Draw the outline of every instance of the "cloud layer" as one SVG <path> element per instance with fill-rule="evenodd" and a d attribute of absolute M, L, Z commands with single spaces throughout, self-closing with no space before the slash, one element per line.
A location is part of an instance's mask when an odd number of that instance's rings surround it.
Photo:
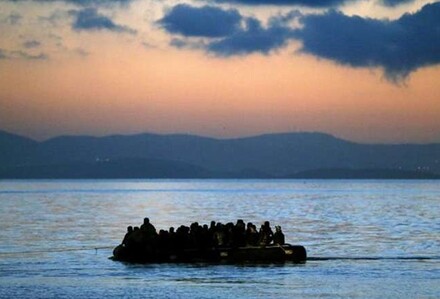
<path fill-rule="evenodd" d="M 216 4 L 222 3 L 229 4 L 235 4 L 251 6 L 298 6 L 318 8 L 324 8 L 335 7 L 354 2 L 358 2 L 363 0 L 203 0 L 207 3 Z M 117 4 L 122 5 L 127 5 L 135 0 L 0 0 L 6 2 L 24 2 L 28 1 L 39 2 L 64 2 L 87 7 L 100 5 L 105 6 Z M 380 0 L 381 3 L 387 6 L 395 6 L 416 1 L 417 0 Z"/>
<path fill-rule="evenodd" d="M 184 4 L 180 4 L 175 6 L 160 20 L 158 22 L 164 29 L 171 33 L 175 33 L 187 36 L 216 37 L 223 37 L 234 33 L 239 27 L 242 17 L 237 10 L 232 9 L 228 10 L 225 10 L 210 6 L 206 6 L 199 8 Z"/>
<path fill-rule="evenodd" d="M 440 64 L 440 2 L 426 5 L 413 14 L 406 14 L 395 20 L 387 20 L 345 15 L 341 11 L 331 8 L 361 0 L 205 0 L 201 3 L 218 3 L 239 4 L 237 9 L 231 8 L 227 9 L 214 5 L 194 6 L 187 4 L 179 4 L 166 11 L 163 17 L 155 23 L 172 36 L 170 44 L 175 48 L 201 49 L 211 54 L 224 57 L 254 53 L 269 54 L 286 46 L 291 40 L 300 42 L 299 52 L 334 61 L 339 64 L 355 67 L 378 67 L 383 69 L 387 78 L 396 81 L 406 78 L 410 74 L 420 68 Z M 115 11 L 107 7 L 103 8 L 99 5 L 128 4 L 134 0 L 33 0 L 37 2 L 64 2 L 80 6 L 63 14 L 73 20 L 70 27 L 76 31 L 105 31 L 134 34 L 136 30 L 118 23 L 102 12 Z M 287 14 L 270 18 L 268 24 L 254 17 L 240 14 L 241 5 L 265 5 L 304 6 L 322 8 L 317 12 L 306 14 L 293 10 Z M 28 59 L 47 59 L 47 56 L 33 56 L 28 53 L 34 54 L 37 48 L 43 50 L 47 44 L 43 39 L 30 36 L 24 42 L 20 41 L 22 53 L 5 48 L 0 54 L 0 58 L 22 57 Z M 15 12 L 11 12 L 3 17 L 0 22 L 7 25 L 20 25 L 23 16 Z M 373 0 L 383 5 L 392 7 L 412 2 L 416 0 Z M 55 13 L 46 19 L 56 25 L 55 18 L 59 18 Z M 10 2 L 23 2 L 31 0 L 2 0 Z M 301 26 L 292 27 L 292 21 Z"/>
<path fill-rule="evenodd" d="M 206 37 L 209 41 L 197 46 L 187 46 L 191 43 L 182 39 L 173 39 L 173 45 L 180 48 L 202 48 L 211 53 L 221 56 L 243 55 L 255 52 L 267 54 L 286 45 L 292 39 L 302 41 L 302 46 L 299 51 L 354 67 L 380 67 L 384 69 L 387 78 L 397 81 L 406 77 L 412 72 L 422 67 L 440 63 L 440 3 L 427 4 L 419 11 L 413 14 L 406 14 L 394 21 L 373 19 L 356 16 L 348 16 L 336 10 L 330 10 L 323 14 L 314 14 L 302 15 L 296 11 L 282 17 L 272 18 L 267 26 L 263 26 L 260 21 L 254 18 L 242 16 L 237 10 L 226 10 L 216 7 L 206 6 L 198 8 L 185 5 L 179 5 L 170 10 L 159 22 L 166 31 L 186 37 Z M 296 18 L 302 24 L 301 28 L 293 28 L 288 25 L 289 21 Z"/>
<path fill-rule="evenodd" d="M 291 33 L 289 28 L 282 26 L 272 25 L 264 28 L 258 20 L 253 18 L 248 18 L 246 21 L 246 27 L 235 32 L 229 36 L 217 41 L 213 41 L 207 46 L 207 50 L 221 56 L 242 55 L 257 52 L 267 54 L 273 50 L 280 48 L 286 44 Z"/>
<path fill-rule="evenodd" d="M 185 37 L 202 37 L 212 39 L 205 43 L 196 43 L 186 42 L 181 39 L 173 39 L 171 44 L 178 48 L 205 48 L 205 50 L 220 56 L 225 56 L 240 55 L 258 52 L 267 54 L 272 50 L 282 47 L 286 43 L 291 31 L 286 27 L 273 24 L 265 28 L 261 24 L 257 19 L 243 16 L 236 10 L 224 10 L 220 8 L 211 6 L 195 7 L 187 5 L 177 5 L 166 14 L 158 23 L 169 33 L 181 35 Z"/>
<path fill-rule="evenodd" d="M 228 3 L 246 5 L 254 5 L 252 6 L 261 5 L 284 6 L 295 6 L 318 7 L 332 7 L 341 5 L 350 2 L 354 2 L 359 0 L 216 0 L 215 3 Z M 393 0 L 386 0 L 391 1 Z"/>
<path fill-rule="evenodd" d="M 388 78 L 395 80 L 406 77 L 413 71 L 421 67 L 440 63 L 440 3 L 426 5 L 419 11 L 413 14 L 406 14 L 394 21 L 370 19 L 356 16 L 348 17 L 337 11 L 331 11 L 323 15 L 310 15 L 302 17 L 303 28 L 297 31 L 295 35 L 303 44 L 301 51 L 320 57 L 330 59 L 342 64 L 358 67 L 383 67 Z"/>
<path fill-rule="evenodd" d="M 120 25 L 115 23 L 108 17 L 98 13 L 97 8 L 86 8 L 81 10 L 72 12 L 75 18 L 71 28 L 78 31 L 97 30 L 105 30 L 123 33 L 129 33 L 133 34 L 137 32 L 136 31 L 126 26 Z"/>
<path fill-rule="evenodd" d="M 225 3 L 245 5 L 252 6 L 264 6 L 262 5 L 271 6 L 299 6 L 317 8 L 326 8 L 342 6 L 342 5 L 360 1 L 362 0 L 214 0 L 216 1 L 209 0 L 205 0 L 206 2 Z M 416 0 L 380 0 L 381 3 L 386 6 L 395 6 L 406 3 L 414 2 Z"/>
<path fill-rule="evenodd" d="M 380 1 L 386 6 L 397 6 L 403 4 L 414 2 L 416 0 L 384 0 Z"/>

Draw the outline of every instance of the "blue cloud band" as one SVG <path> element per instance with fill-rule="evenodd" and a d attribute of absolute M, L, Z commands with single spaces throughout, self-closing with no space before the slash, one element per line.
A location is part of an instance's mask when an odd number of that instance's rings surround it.
<path fill-rule="evenodd" d="M 290 39 L 294 39 L 302 42 L 301 52 L 335 61 L 338 63 L 355 67 L 383 67 L 387 78 L 396 81 L 406 77 L 412 72 L 422 67 L 440 63 L 440 2 L 426 5 L 418 12 L 404 15 L 399 19 L 391 21 L 366 18 L 355 16 L 347 16 L 337 10 L 331 10 L 323 14 L 302 15 L 295 10 L 286 16 L 272 19 L 267 26 L 263 27 L 258 19 L 243 17 L 235 10 L 229 10 L 208 6 L 198 8 L 185 5 L 179 5 L 172 9 L 159 22 L 166 31 L 186 37 L 205 37 L 209 39 L 206 43 L 191 47 L 190 42 L 183 39 L 174 40 L 173 45 L 180 48 L 202 48 L 211 53 L 221 56 L 243 55 L 255 52 L 267 54 L 286 45 Z M 287 22 L 293 18 L 297 18 L 303 24 L 300 29 L 291 28 Z"/>
<path fill-rule="evenodd" d="M 333 60 L 339 63 L 359 67 L 378 66 L 383 67 L 388 78 L 395 80 L 405 77 L 418 68 L 440 63 L 440 3 L 427 4 L 419 11 L 413 14 L 406 14 L 394 21 L 378 20 L 354 16 L 350 17 L 336 11 L 331 11 L 323 15 L 310 15 L 302 17 L 303 29 L 296 31 L 295 37 L 301 40 L 303 44 L 301 51 L 312 54 L 316 56 Z"/>
<path fill-rule="evenodd" d="M 316 7 L 332 7 L 341 5 L 348 2 L 354 2 L 359 0 L 216 0 L 214 2 L 219 3 L 227 3 L 254 6 L 268 5 L 273 6 L 295 6 Z M 210 2 L 214 1 L 205 0 Z M 388 0 L 391 1 L 393 0 Z"/>
<path fill-rule="evenodd" d="M 72 12 L 75 17 L 72 27 L 73 29 L 78 31 L 91 30 L 107 30 L 117 32 L 134 34 L 136 31 L 126 26 L 119 25 L 113 22 L 110 18 L 105 16 L 98 13 L 96 8 L 86 8 L 81 10 Z"/>
<path fill-rule="evenodd" d="M 224 10 L 216 7 L 206 6 L 199 8 L 184 4 L 180 4 L 175 6 L 160 20 L 158 22 L 164 29 L 171 33 L 181 34 L 186 36 L 221 37 L 229 35 L 236 31 L 240 24 L 242 17 L 237 10 L 232 9 L 228 10 Z"/>

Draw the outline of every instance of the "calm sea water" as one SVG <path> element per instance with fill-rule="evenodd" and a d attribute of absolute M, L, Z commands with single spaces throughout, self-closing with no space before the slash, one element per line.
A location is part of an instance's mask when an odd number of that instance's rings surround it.
<path fill-rule="evenodd" d="M 438 181 L 262 180 L 86 180 L 82 181 L 0 181 L 0 298 L 111 298 L 115 297 L 174 298 L 374 298 L 440 298 L 440 185 Z M 193 222 L 208 223 L 212 220 L 230 222 L 239 218 L 259 224 L 266 220 L 282 226 L 288 242 L 306 246 L 310 259 L 306 264 L 222 265 L 196 264 L 130 265 L 109 260 L 113 247 L 121 242 L 127 225 L 140 225 L 146 215 L 160 229 Z"/>

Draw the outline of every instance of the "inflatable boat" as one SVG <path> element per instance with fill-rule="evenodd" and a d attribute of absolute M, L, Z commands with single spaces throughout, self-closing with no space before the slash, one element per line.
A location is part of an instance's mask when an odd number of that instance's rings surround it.
<path fill-rule="evenodd" d="M 197 249 L 184 249 L 177 252 L 157 251 L 139 250 L 136 248 L 130 248 L 122 244 L 113 249 L 113 260 L 132 263 L 191 263 L 195 262 L 218 263 L 253 263 L 264 262 L 277 263 L 286 262 L 303 263 L 307 260 L 307 255 L 305 247 L 298 245 L 282 244 L 284 245 L 251 246 L 231 248 L 212 248 L 203 250 Z"/>

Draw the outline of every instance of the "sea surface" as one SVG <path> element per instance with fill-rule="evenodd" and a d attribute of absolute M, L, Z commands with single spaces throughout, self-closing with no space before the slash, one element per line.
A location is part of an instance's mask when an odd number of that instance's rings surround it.
<path fill-rule="evenodd" d="M 440 182 L 425 180 L 394 181 L 370 180 L 23 180 L 19 181 L 0 181 L 0 298 L 440 298 Z M 131 265 L 110 260 L 112 248 L 120 243 L 128 225 L 140 225 L 144 217 L 148 217 L 158 230 L 193 222 L 208 223 L 212 220 L 235 223 L 238 218 L 258 224 L 268 220 L 272 226 L 281 225 L 289 243 L 305 245 L 310 259 L 304 264 L 261 264 L 253 265 L 175 264 Z"/>

